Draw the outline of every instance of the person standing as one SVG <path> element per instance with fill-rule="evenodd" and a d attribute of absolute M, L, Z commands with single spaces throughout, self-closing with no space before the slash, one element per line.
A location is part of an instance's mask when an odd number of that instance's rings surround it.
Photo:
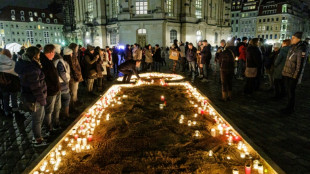
<path fill-rule="evenodd" d="M 108 81 L 112 81 L 111 68 L 113 68 L 112 57 L 112 52 L 109 47 L 110 46 L 106 46 L 106 55 L 108 63 L 107 68 L 107 79 Z"/>
<path fill-rule="evenodd" d="M 181 65 L 182 69 L 181 72 L 185 72 L 186 66 L 186 60 L 185 47 L 183 42 L 182 41 L 179 48 L 180 48 Z"/>
<path fill-rule="evenodd" d="M 94 54 L 96 58 L 99 54 L 99 59 L 97 60 L 95 64 L 97 75 L 97 91 L 99 92 L 103 92 L 103 64 L 102 66 L 103 62 L 102 56 L 103 58 L 103 51 L 99 48 L 101 47 L 96 47 L 95 50 Z"/>
<path fill-rule="evenodd" d="M 125 61 L 133 59 L 132 58 L 132 52 L 131 48 L 129 44 L 127 44 L 124 51 L 124 57 Z"/>
<path fill-rule="evenodd" d="M 68 61 L 66 62 L 68 62 L 70 66 L 70 70 L 71 76 L 69 84 L 71 99 L 71 111 L 74 110 L 75 110 L 75 105 L 78 105 L 82 103 L 77 103 L 78 101 L 78 96 L 77 98 L 79 83 L 83 81 L 83 79 L 80 65 L 78 59 L 79 51 L 79 47 L 77 44 L 73 43 L 72 42 L 69 46 L 69 48 L 73 51 L 72 55 Z"/>
<path fill-rule="evenodd" d="M 284 80 L 282 74 L 288 52 L 290 48 L 290 43 L 292 42 L 288 39 L 282 42 L 282 46 L 278 55 L 274 62 L 274 76 L 275 94 L 274 99 L 280 99 L 284 97 L 285 95 L 285 91 Z"/>
<path fill-rule="evenodd" d="M 170 49 L 169 52 L 169 59 L 173 60 L 173 62 L 172 73 L 175 74 L 176 70 L 177 63 L 179 59 L 180 55 L 180 53 L 174 44 L 173 44 Z"/>
<path fill-rule="evenodd" d="M 61 107 L 61 97 L 60 84 L 59 79 L 58 72 L 54 65 L 53 60 L 56 54 L 56 58 L 58 56 L 59 56 L 61 50 L 61 46 L 59 45 L 47 44 L 44 48 L 44 54 L 41 54 L 40 59 L 43 68 L 42 69 L 45 75 L 45 79 L 47 87 L 47 97 L 46 101 L 47 103 L 45 109 L 45 122 L 47 126 L 47 129 L 46 136 L 49 136 L 53 129 L 56 130 L 60 128 L 59 125 L 59 115 Z M 57 52 L 57 56 L 56 53 Z"/>
<path fill-rule="evenodd" d="M 145 49 L 145 58 L 146 66 L 146 70 L 149 70 L 149 68 L 152 72 L 153 68 L 153 50 L 151 45 L 149 44 Z"/>
<path fill-rule="evenodd" d="M 261 65 L 262 65 L 262 54 L 259 48 L 259 39 L 257 38 L 255 38 L 250 41 L 250 42 L 246 52 L 246 64 L 245 75 L 247 79 L 246 80 L 245 90 L 245 94 L 251 95 L 254 91 L 256 87 L 257 79 L 258 78 L 260 78 L 260 74 L 262 73 L 259 73 Z"/>
<path fill-rule="evenodd" d="M 22 58 L 16 63 L 15 70 L 18 74 L 20 78 L 21 88 L 21 100 L 25 108 L 31 113 L 33 138 L 32 142 L 35 147 L 47 145 L 46 141 L 43 138 L 41 132 L 41 128 L 44 118 L 46 101 L 47 93 L 47 88 L 45 80 L 45 76 L 43 72 L 42 67 L 40 60 L 40 50 L 33 46 L 32 46 L 27 49 L 25 54 L 23 54 Z M 53 55 L 48 54 L 49 58 Z"/>
<path fill-rule="evenodd" d="M 246 60 L 247 50 L 248 44 L 247 46 L 248 39 L 247 37 L 243 37 L 242 40 L 238 46 L 237 45 L 238 51 L 237 49 L 239 57 L 238 58 L 238 78 L 236 79 L 243 80 L 245 75 L 245 73 L 244 75 L 246 64 L 245 66 Z"/>
<path fill-rule="evenodd" d="M 160 72 L 161 65 L 162 61 L 161 53 L 161 49 L 160 49 L 158 44 L 156 44 L 155 47 L 155 52 L 153 56 L 154 64 L 155 62 L 155 71 Z"/>
<path fill-rule="evenodd" d="M 224 50 L 218 55 L 218 60 L 220 67 L 220 72 L 222 87 L 222 100 L 224 101 L 231 100 L 232 94 L 232 82 L 234 74 L 234 61 L 235 57 L 234 52 L 235 49 L 234 44 L 234 39 L 231 39 L 233 40 L 228 41 L 226 46 Z"/>
<path fill-rule="evenodd" d="M 211 46 L 212 45 L 208 44 L 207 40 L 203 40 L 202 45 L 203 43 L 201 53 L 201 65 L 199 66 L 202 66 L 203 72 L 203 77 L 202 82 L 206 82 L 210 81 L 208 79 L 208 70 L 210 65 L 211 57 L 212 59 L 211 50 Z"/>
<path fill-rule="evenodd" d="M 280 51 L 281 44 L 279 43 L 275 43 L 273 47 L 273 51 L 272 52 L 269 56 L 269 57 L 266 58 L 264 63 L 266 71 L 267 76 L 268 74 L 269 82 L 269 88 L 271 91 L 274 87 L 274 75 L 273 77 L 274 71 L 274 64 L 275 60 L 277 57 Z"/>
<path fill-rule="evenodd" d="M 5 115 L 5 116 L 10 117 L 8 116 L 12 117 L 15 112 L 15 116 L 20 115 L 19 111 L 18 110 L 17 95 L 20 90 L 20 83 L 18 75 L 14 70 L 15 66 L 15 62 L 12 58 L 10 51 L 4 48 L 0 54 L 0 83 L 0 90 L 2 94 L 3 100 L 3 108 Z M 10 108 L 9 103 L 10 105 L 10 100 L 11 102 L 12 108 Z"/>
<path fill-rule="evenodd" d="M 114 76 L 117 77 L 118 72 L 117 68 L 119 64 L 119 59 L 118 54 L 119 56 L 119 51 L 114 45 L 112 48 L 112 60 L 113 66 Z"/>
<path fill-rule="evenodd" d="M 98 56 L 95 56 L 94 51 L 95 48 L 94 47 L 89 45 L 85 54 L 86 67 L 87 81 L 87 90 L 90 95 L 94 95 L 93 90 L 94 81 L 97 77 L 96 64 L 96 62 L 99 58 L 99 54 L 96 55 Z"/>
<path fill-rule="evenodd" d="M 286 114 L 292 114 L 295 110 L 295 92 L 298 81 L 302 76 L 302 74 L 301 73 L 304 67 L 307 55 L 307 45 L 303 42 L 301 40 L 303 33 L 301 32 L 296 32 L 292 37 L 291 41 L 292 45 L 288 53 L 283 71 L 282 72 L 283 77 L 284 77 L 287 90 L 288 94 L 288 102 L 287 106 L 283 109 L 281 111 Z"/>
<path fill-rule="evenodd" d="M 195 47 L 194 48 L 192 43 L 189 43 L 188 46 L 187 55 L 186 53 L 186 58 L 189 64 L 189 70 L 191 77 L 192 75 L 191 82 L 194 82 L 196 74 L 196 63 L 197 55 L 196 57 L 197 51 Z"/>
<path fill-rule="evenodd" d="M 69 87 L 70 77 L 70 66 L 67 61 L 71 59 L 73 51 L 70 48 L 66 47 L 65 47 L 63 51 L 64 57 L 58 54 L 56 54 L 53 60 L 54 65 L 56 68 L 58 72 L 60 85 L 61 93 L 61 108 L 63 108 L 63 113 L 66 119 L 67 118 L 69 117 L 69 113 L 70 93 Z"/>

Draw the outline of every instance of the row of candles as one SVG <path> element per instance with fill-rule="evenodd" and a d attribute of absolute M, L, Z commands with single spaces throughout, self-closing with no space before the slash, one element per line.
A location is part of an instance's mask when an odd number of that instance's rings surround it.
<path fill-rule="evenodd" d="M 180 75 L 174 74 L 169 74 L 153 72 L 154 73 L 147 73 L 139 74 L 140 78 L 152 79 L 153 78 L 159 78 L 172 81 L 175 81 L 184 79 L 184 77 Z M 131 82 L 134 82 L 137 78 L 134 74 L 131 78 Z M 121 81 L 122 81 L 122 78 L 124 77 L 120 77 L 116 80 Z"/>

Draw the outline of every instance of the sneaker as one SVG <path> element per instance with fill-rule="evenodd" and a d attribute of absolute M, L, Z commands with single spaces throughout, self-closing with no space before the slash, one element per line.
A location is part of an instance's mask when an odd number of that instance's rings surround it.
<path fill-rule="evenodd" d="M 209 82 L 209 80 L 204 78 L 204 79 L 201 80 L 201 82 Z"/>
<path fill-rule="evenodd" d="M 44 146 L 48 145 L 45 140 L 42 139 L 44 138 L 39 138 L 41 139 L 34 139 L 34 141 L 32 141 L 33 146 L 36 147 Z"/>
<path fill-rule="evenodd" d="M 43 138 L 47 138 L 51 135 L 51 131 L 49 131 L 45 133 L 43 137 Z"/>

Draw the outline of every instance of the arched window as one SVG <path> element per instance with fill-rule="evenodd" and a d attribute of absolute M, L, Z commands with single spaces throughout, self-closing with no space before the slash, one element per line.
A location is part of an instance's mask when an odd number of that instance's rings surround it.
<path fill-rule="evenodd" d="M 202 17 L 202 0 L 196 0 L 196 5 L 195 3 L 196 11 L 195 13 L 196 17 L 197 18 L 201 19 Z"/>
<path fill-rule="evenodd" d="M 177 31 L 173 29 L 173 30 L 170 31 L 170 43 L 173 43 L 175 39 L 176 41 L 177 37 Z"/>
<path fill-rule="evenodd" d="M 139 35 L 146 34 L 146 29 L 138 29 L 138 33 Z"/>
<path fill-rule="evenodd" d="M 197 43 L 202 39 L 202 33 L 199 29 L 196 33 Z"/>

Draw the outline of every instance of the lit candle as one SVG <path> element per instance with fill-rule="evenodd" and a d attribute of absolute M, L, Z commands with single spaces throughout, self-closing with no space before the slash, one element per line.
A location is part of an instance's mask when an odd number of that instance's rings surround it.
<path fill-rule="evenodd" d="M 197 118 L 198 114 L 194 114 L 194 118 Z"/>
<path fill-rule="evenodd" d="M 230 160 L 232 158 L 229 156 L 227 156 L 227 160 Z"/>
<path fill-rule="evenodd" d="M 263 165 L 262 164 L 258 164 L 258 174 L 263 174 L 264 169 L 263 171 Z"/>
<path fill-rule="evenodd" d="M 69 140 L 69 138 L 67 136 L 65 139 L 65 142 L 68 142 Z"/>
<path fill-rule="evenodd" d="M 83 145 L 86 146 L 87 144 L 87 138 L 83 138 L 82 142 L 83 140 Z"/>
<path fill-rule="evenodd" d="M 90 133 L 93 134 L 94 134 L 94 128 L 89 129 L 91 130 Z"/>
<path fill-rule="evenodd" d="M 235 174 L 239 174 L 239 173 L 238 169 L 233 169 L 232 173 Z"/>
<path fill-rule="evenodd" d="M 251 174 L 251 164 L 250 166 L 249 164 L 245 166 L 245 174 Z"/>
<path fill-rule="evenodd" d="M 180 125 L 181 124 L 183 124 L 183 119 L 181 117 L 179 120 Z"/>
<path fill-rule="evenodd" d="M 240 153 L 240 157 L 243 158 L 245 158 L 245 153 Z"/>
<path fill-rule="evenodd" d="M 258 169 L 259 160 L 258 162 L 258 160 L 254 160 L 253 163 L 253 167 L 254 169 Z"/>
<path fill-rule="evenodd" d="M 184 115 L 182 115 L 181 114 L 180 119 L 184 119 Z"/>
<path fill-rule="evenodd" d="M 194 126 L 198 123 L 195 121 L 192 122 Z"/>
<path fill-rule="evenodd" d="M 77 139 L 78 138 L 78 134 L 75 134 L 74 138 Z"/>
<path fill-rule="evenodd" d="M 162 94 L 161 99 L 162 102 L 163 100 L 164 102 L 165 98 Z"/>
<path fill-rule="evenodd" d="M 90 145 L 87 145 L 86 148 L 88 151 L 90 149 Z"/>
<path fill-rule="evenodd" d="M 238 143 L 238 148 L 237 146 L 238 150 L 241 150 L 243 146 L 243 144 L 240 140 Z"/>
<path fill-rule="evenodd" d="M 75 149 L 77 150 L 75 151 L 79 153 L 81 151 L 80 146 L 80 144 L 76 144 Z"/>
<path fill-rule="evenodd" d="M 216 131 L 213 127 L 211 130 L 211 136 L 215 137 L 216 135 Z"/>
<path fill-rule="evenodd" d="M 61 153 L 63 157 L 64 156 L 66 155 L 66 151 L 63 150 Z"/>
<path fill-rule="evenodd" d="M 54 158 L 55 156 L 55 152 L 51 152 L 50 156 L 52 157 L 50 158 Z"/>
<path fill-rule="evenodd" d="M 213 151 L 211 150 L 210 149 L 208 155 L 209 153 L 209 157 L 213 156 Z"/>
<path fill-rule="evenodd" d="M 199 137 L 200 133 L 198 130 L 195 130 L 195 137 Z"/>
<path fill-rule="evenodd" d="M 165 105 L 161 104 L 159 106 L 160 110 L 162 110 L 164 106 Z"/>
<path fill-rule="evenodd" d="M 191 120 L 188 120 L 188 126 L 191 126 L 192 123 Z"/>
<path fill-rule="evenodd" d="M 87 139 L 88 137 L 88 141 L 92 141 L 93 136 L 92 135 L 88 135 Z"/>
<path fill-rule="evenodd" d="M 198 109 L 198 114 L 201 114 L 202 108 L 200 106 Z"/>
<path fill-rule="evenodd" d="M 81 138 L 77 138 L 77 144 L 81 144 L 81 140 L 83 140 Z"/>
<path fill-rule="evenodd" d="M 97 120 L 97 125 L 101 124 L 100 123 L 100 120 Z"/>

